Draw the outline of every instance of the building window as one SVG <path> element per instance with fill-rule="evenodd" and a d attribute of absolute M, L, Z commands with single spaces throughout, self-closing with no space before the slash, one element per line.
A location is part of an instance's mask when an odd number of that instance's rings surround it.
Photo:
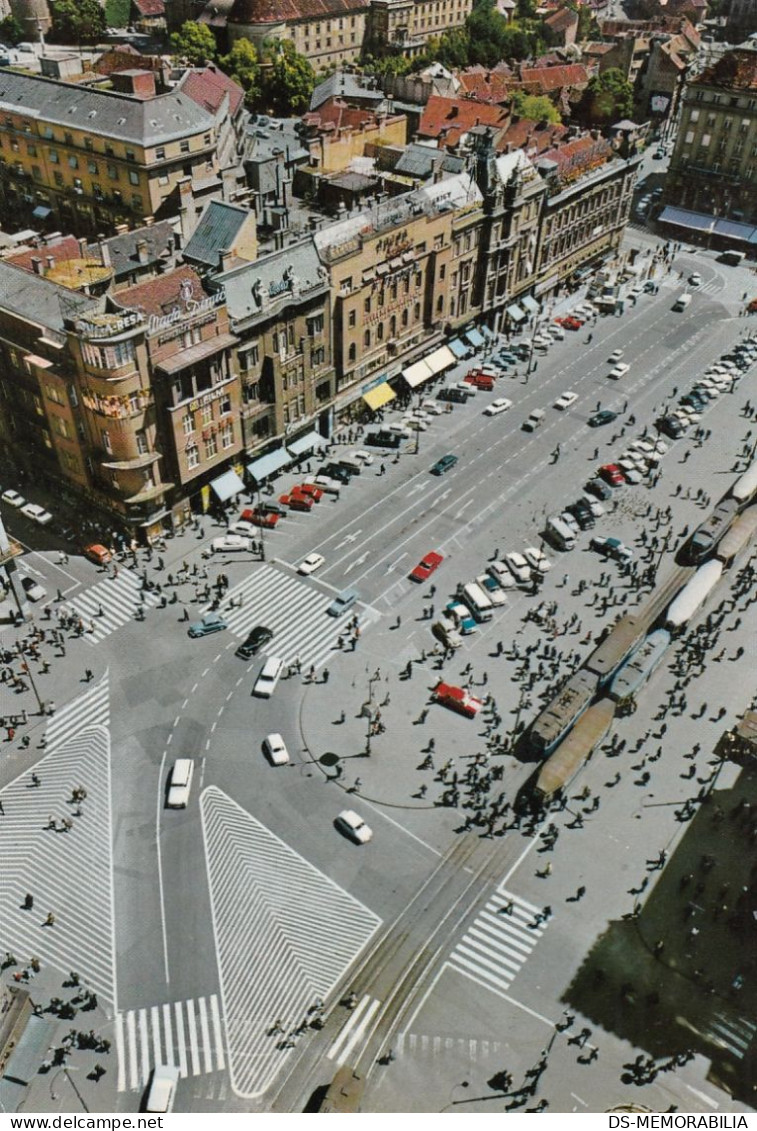
<path fill-rule="evenodd" d="M 112 447 L 110 437 L 108 430 L 101 430 L 101 437 L 102 445 L 108 454 L 112 454 Z"/>
<path fill-rule="evenodd" d="M 194 417 L 192 413 L 185 413 L 182 419 L 182 427 L 184 435 L 191 435 L 194 431 Z"/>
<path fill-rule="evenodd" d="M 212 403 L 203 406 L 201 412 L 201 421 L 203 425 L 207 425 L 212 421 L 213 415 L 213 406 Z"/>
<path fill-rule="evenodd" d="M 348 315 L 348 326 L 352 328 L 356 326 L 356 310 L 351 310 Z"/>
<path fill-rule="evenodd" d="M 128 174 L 130 184 L 135 185 L 139 185 L 139 175 L 136 171 L 130 170 Z"/>
<path fill-rule="evenodd" d="M 59 156 L 57 151 L 51 149 L 49 152 L 49 159 L 52 164 L 59 164 Z"/>
<path fill-rule="evenodd" d="M 371 309 L 371 301 L 370 297 L 366 297 L 364 301 L 364 313 L 370 313 Z"/>
<path fill-rule="evenodd" d="M 88 172 L 93 175 L 98 175 L 98 166 L 94 161 L 90 160 L 88 163 Z"/>
<path fill-rule="evenodd" d="M 317 336 L 323 333 L 324 325 L 324 318 L 322 314 L 308 319 L 308 332 L 312 337 Z"/>
<path fill-rule="evenodd" d="M 108 164 L 107 169 L 108 175 L 112 180 L 117 181 L 119 176 L 117 167 L 111 164 Z"/>
<path fill-rule="evenodd" d="M 76 156 L 72 155 L 68 159 L 68 163 L 70 168 L 74 169 L 78 169 L 78 160 Z"/>
<path fill-rule="evenodd" d="M 186 449 L 186 453 L 187 469 L 193 469 L 199 466 L 200 460 L 199 450 L 196 444 Z"/>
<path fill-rule="evenodd" d="M 348 360 L 355 363 L 356 357 L 357 348 L 355 343 L 350 343 L 348 351 Z"/>
<path fill-rule="evenodd" d="M 217 437 L 215 434 L 211 434 L 205 441 L 205 453 L 206 459 L 210 458 L 216 455 L 218 451 Z"/>
<path fill-rule="evenodd" d="M 221 434 L 222 447 L 226 449 L 232 446 L 234 441 L 233 432 L 233 424 L 231 421 L 223 427 Z"/>
<path fill-rule="evenodd" d="M 163 187 L 169 183 L 169 176 L 163 174 L 158 177 L 158 184 Z"/>
<path fill-rule="evenodd" d="M 138 432 L 136 435 L 137 452 L 142 455 L 148 453 L 148 443 L 144 432 Z"/>
<path fill-rule="evenodd" d="M 156 160 L 161 160 L 165 159 L 165 147 L 158 147 L 155 154 Z"/>
<path fill-rule="evenodd" d="M 180 144 L 180 153 L 185 154 L 190 153 L 190 146 L 189 141 L 184 140 Z"/>
<path fill-rule="evenodd" d="M 232 409 L 231 399 L 230 396 L 225 396 L 220 403 L 220 414 L 225 415 L 231 413 Z"/>

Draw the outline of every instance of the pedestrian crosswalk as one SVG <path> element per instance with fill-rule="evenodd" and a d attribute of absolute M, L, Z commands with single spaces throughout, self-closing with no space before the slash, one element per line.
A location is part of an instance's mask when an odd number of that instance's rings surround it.
<path fill-rule="evenodd" d="M 381 1000 L 364 995 L 349 1016 L 348 1020 L 327 1052 L 327 1058 L 333 1061 L 339 1067 L 349 1060 L 369 1031 L 370 1025 L 381 1004 Z"/>
<path fill-rule="evenodd" d="M 711 1041 L 727 1049 L 739 1059 L 743 1059 L 754 1040 L 757 1029 L 757 1024 L 749 1019 L 734 1015 L 730 1016 L 723 1013 L 715 1013 L 710 1020 L 708 1026 L 708 1035 Z"/>
<path fill-rule="evenodd" d="M 116 1015 L 115 1035 L 118 1058 L 118 1075 L 117 1088 L 119 1092 L 143 1089 L 154 1066 L 160 1064 L 177 1066 L 182 1077 L 195 1076 L 224 1070 L 226 1066 L 224 1032 L 218 995 L 212 995 L 121 1012 Z"/>
<path fill-rule="evenodd" d="M 487 902 L 454 949 L 446 965 L 495 993 L 505 996 L 517 974 L 546 930 L 546 924 L 539 924 L 537 917 L 541 913 L 540 909 L 508 891 L 501 885 Z"/>
<path fill-rule="evenodd" d="M 139 576 L 121 565 L 117 576 L 108 576 L 90 588 L 73 597 L 67 597 L 62 608 L 69 610 L 84 621 L 83 640 L 94 645 L 130 621 L 134 620 L 138 607 L 150 608 L 158 604 L 159 598 L 154 592 L 142 589 Z"/>
<path fill-rule="evenodd" d="M 502 1053 L 508 1047 L 499 1041 L 484 1038 L 447 1036 L 412 1033 L 399 1033 L 394 1048 L 398 1058 L 406 1053 L 415 1057 L 424 1055 L 433 1058 L 452 1056 L 457 1064 L 467 1061 L 474 1063 Z"/>
<path fill-rule="evenodd" d="M 88 727 L 98 726 L 110 728 L 110 707 L 109 674 L 107 669 L 103 676 L 95 683 L 91 683 L 85 691 L 55 711 L 46 728 L 46 744 L 48 751 L 53 750 Z"/>
<path fill-rule="evenodd" d="M 267 650 L 289 664 L 299 659 L 304 669 L 321 667 L 337 648 L 338 637 L 346 635 L 348 616 L 338 619 L 327 616 L 326 609 L 333 599 L 333 594 L 324 594 L 321 589 L 269 563 L 261 563 L 246 576 L 243 581 L 226 593 L 222 607 L 223 615 L 231 631 L 243 637 L 254 627 L 261 624 L 271 628 L 276 635 Z M 356 605 L 353 612 L 358 616 L 361 631 L 379 619 L 379 614 L 372 608 Z M 241 598 L 241 607 L 233 607 Z"/>
<path fill-rule="evenodd" d="M 306 1040 L 307 1022 L 303 1023 L 318 998 L 324 1001 L 380 925 L 379 918 L 271 832 L 216 786 L 204 789 L 200 801 L 211 902 L 211 913 L 220 978 L 230 1078 L 235 1094 L 250 1099 L 266 1092 L 298 1039 Z"/>

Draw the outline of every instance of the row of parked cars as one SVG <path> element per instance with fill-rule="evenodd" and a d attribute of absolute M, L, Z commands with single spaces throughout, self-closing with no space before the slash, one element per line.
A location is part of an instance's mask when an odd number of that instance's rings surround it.
<path fill-rule="evenodd" d="M 692 425 L 698 424 L 704 411 L 710 403 L 720 395 L 733 389 L 747 370 L 757 361 L 757 335 L 750 335 L 720 357 L 719 361 L 712 364 L 692 387 L 680 397 L 677 408 L 656 421 L 658 429 L 671 438 L 676 439 L 684 435 Z"/>
<path fill-rule="evenodd" d="M 25 498 L 18 492 L 12 489 L 6 489 L 0 496 L 0 501 L 20 512 L 39 525 L 45 526 L 53 521 L 53 515 L 40 505 L 27 502 Z"/>

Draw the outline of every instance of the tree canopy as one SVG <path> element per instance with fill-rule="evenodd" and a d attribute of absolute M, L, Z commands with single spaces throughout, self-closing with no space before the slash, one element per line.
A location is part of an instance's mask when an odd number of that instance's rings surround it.
<path fill-rule="evenodd" d="M 249 106 L 254 107 L 259 100 L 261 91 L 261 80 L 260 63 L 257 50 L 251 41 L 244 39 L 238 39 L 234 43 L 229 54 L 220 60 L 223 70 L 245 90 L 245 100 Z"/>
<path fill-rule="evenodd" d="M 200 66 L 207 62 L 215 60 L 217 51 L 215 39 L 212 32 L 208 26 L 190 21 L 186 21 L 181 28 L 171 36 L 171 46 L 174 54 L 178 57 L 185 60 L 192 66 Z"/>
<path fill-rule="evenodd" d="M 591 79 L 577 108 L 577 115 L 588 125 L 605 126 L 621 119 L 631 117 L 633 113 L 633 87 L 618 68 L 611 68 Z"/>
<path fill-rule="evenodd" d="M 261 50 L 262 59 L 261 74 L 261 101 L 273 114 L 282 116 L 303 114 L 307 110 L 316 81 L 315 71 L 307 58 L 297 52 L 292 42 L 287 40 L 264 41 Z"/>
<path fill-rule="evenodd" d="M 521 91 L 515 91 L 512 96 L 512 108 L 520 117 L 539 122 L 544 121 L 554 124 L 559 124 L 562 120 L 559 111 L 547 96 L 528 95 Z"/>
<path fill-rule="evenodd" d="M 24 39 L 24 30 L 19 20 L 11 13 L 4 18 L 0 23 L 0 40 L 3 44 L 14 46 Z"/>
<path fill-rule="evenodd" d="M 53 41 L 68 44 L 77 44 L 94 43 L 101 39 L 106 29 L 105 11 L 96 0 L 54 0 L 51 5 L 52 25 L 50 37 Z"/>

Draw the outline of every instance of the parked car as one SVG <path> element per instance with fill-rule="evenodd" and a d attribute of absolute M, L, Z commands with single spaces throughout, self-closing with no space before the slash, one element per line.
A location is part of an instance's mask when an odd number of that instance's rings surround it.
<path fill-rule="evenodd" d="M 22 495 L 16 491 L 8 488 L 0 497 L 1 500 L 10 506 L 17 508 L 22 508 L 25 504 L 26 501 Z"/>
<path fill-rule="evenodd" d="M 257 527 L 265 529 L 274 529 L 278 524 L 280 517 L 278 513 L 268 512 L 248 508 L 243 511 L 241 516 L 241 520 L 245 525 Z"/>
<path fill-rule="evenodd" d="M 530 567 L 539 573 L 543 574 L 547 572 L 551 569 L 551 564 L 545 553 L 539 547 L 530 547 L 524 550 L 524 556 Z"/>
<path fill-rule="evenodd" d="M 37 504 L 29 503 L 21 507 L 21 512 L 27 517 L 39 524 L 44 526 L 53 521 L 53 515 L 47 511 L 41 506 Z"/>
<path fill-rule="evenodd" d="M 599 468 L 599 474 L 603 480 L 613 487 L 618 487 L 623 485 L 625 481 L 622 473 L 617 464 L 606 464 Z"/>
<path fill-rule="evenodd" d="M 401 445 L 401 436 L 386 429 L 380 429 L 366 434 L 364 438 L 365 443 L 372 446 L 396 449 Z M 326 476 L 319 475 L 316 479 L 317 482 Z"/>
<path fill-rule="evenodd" d="M 188 636 L 191 638 L 198 638 L 224 630 L 228 628 L 227 623 L 218 613 L 210 612 L 205 614 L 199 622 L 191 624 L 188 630 Z"/>
<path fill-rule="evenodd" d="M 296 485 L 292 488 L 291 494 L 302 496 L 309 498 L 315 503 L 319 503 L 322 499 L 324 492 L 319 487 L 312 483 L 307 483 Z"/>
<path fill-rule="evenodd" d="M 586 482 L 584 489 L 588 492 L 604 502 L 612 497 L 612 488 L 600 478 L 596 477 Z"/>
<path fill-rule="evenodd" d="M 443 561 L 443 555 L 437 552 L 429 552 L 414 568 L 409 575 L 411 580 L 421 583 L 426 581 L 436 570 Z"/>
<path fill-rule="evenodd" d="M 298 573 L 308 576 L 318 570 L 325 563 L 325 556 L 312 551 L 298 566 Z"/>
<path fill-rule="evenodd" d="M 311 511 L 314 505 L 313 499 L 305 495 L 297 494 L 293 491 L 290 495 L 281 495 L 279 501 L 283 504 L 288 506 L 291 510 L 295 510 L 307 512 Z"/>
<path fill-rule="evenodd" d="M 215 553 L 224 552 L 249 552 L 251 549 L 251 542 L 250 538 L 234 534 L 227 534 L 227 535 L 216 538 L 211 541 L 211 551 Z"/>
<path fill-rule="evenodd" d="M 443 614 L 432 626 L 432 634 L 442 643 L 445 648 L 455 650 L 462 646 L 462 638 L 455 626 L 453 621 Z"/>
<path fill-rule="evenodd" d="M 373 838 L 372 830 L 363 819 L 354 810 L 342 810 L 334 821 L 338 830 L 349 839 L 358 844 L 366 844 Z"/>
<path fill-rule="evenodd" d="M 590 548 L 594 551 L 622 562 L 627 562 L 633 559 L 633 551 L 617 538 L 594 536 L 590 541 Z"/>
<path fill-rule="evenodd" d="M 256 524 L 246 521 L 238 521 L 227 527 L 227 535 L 239 535 L 243 537 L 251 538 L 257 533 L 256 528 Z"/>
<path fill-rule="evenodd" d="M 530 582 L 531 578 L 531 569 L 527 561 L 523 555 L 517 552 L 512 552 L 505 555 L 504 559 L 518 584 L 526 584 Z"/>
<path fill-rule="evenodd" d="M 258 625 L 250 631 L 247 637 L 236 649 L 235 655 L 246 660 L 251 658 L 274 638 L 274 631 L 262 625 Z"/>
<path fill-rule="evenodd" d="M 475 581 L 478 586 L 481 587 L 493 605 L 498 606 L 506 604 L 507 598 L 505 591 L 490 574 L 485 573 L 476 577 Z"/>

